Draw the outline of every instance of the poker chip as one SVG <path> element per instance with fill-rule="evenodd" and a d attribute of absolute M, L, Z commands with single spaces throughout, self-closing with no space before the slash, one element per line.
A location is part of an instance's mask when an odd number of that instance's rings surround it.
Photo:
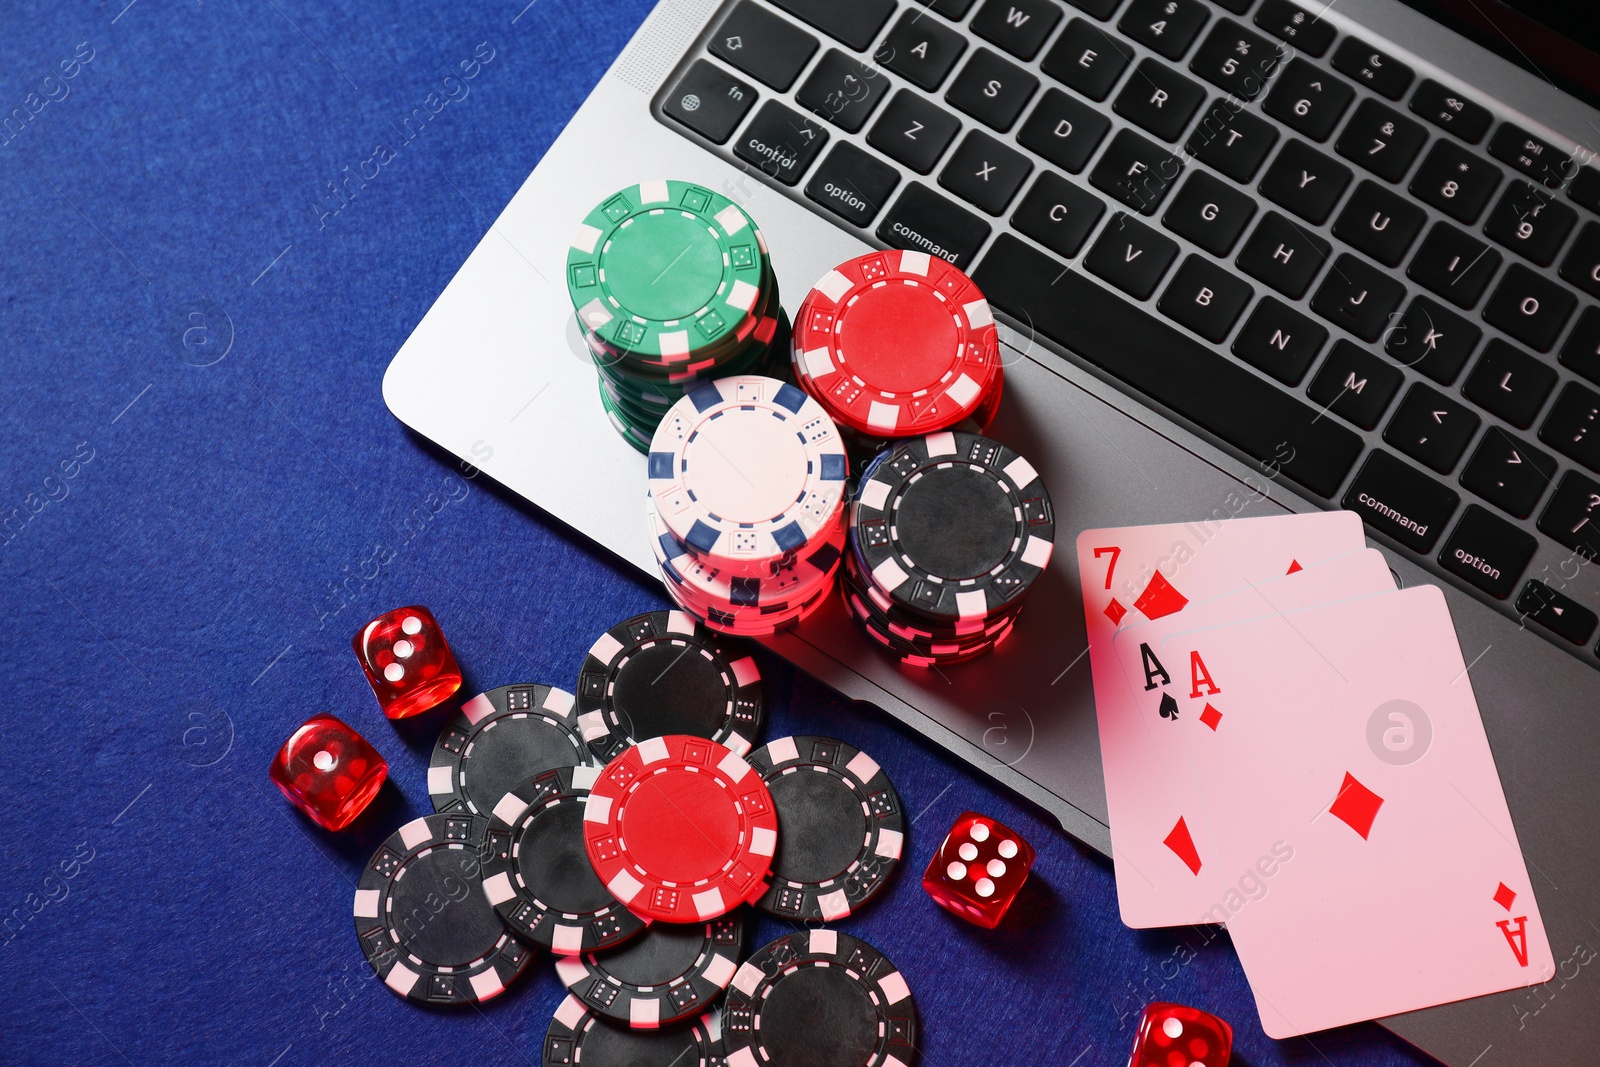
<path fill-rule="evenodd" d="M 567 258 L 567 288 L 585 328 L 609 344 L 673 362 L 720 341 L 750 318 L 762 291 L 757 283 L 764 268 L 764 252 L 755 224 L 741 208 L 716 193 L 694 184 L 674 181 L 649 181 L 614 193 L 589 213 L 575 233 Z"/>
<path fill-rule="evenodd" d="M 902 857 L 904 822 L 900 798 L 880 767 L 871 757 L 841 740 L 804 735 L 777 739 L 754 751 L 748 759 L 770 791 L 781 829 L 768 890 L 755 904 L 778 918 L 830 922 L 847 916 L 882 890 Z"/>
<path fill-rule="evenodd" d="M 738 913 L 699 924 L 654 923 L 641 935 L 620 948 L 605 953 L 563 957 L 555 961 L 558 978 L 585 1010 L 634 1028 L 650 1029 L 669 1025 L 705 1011 L 727 987 L 740 961 L 746 936 L 746 920 Z"/>
<path fill-rule="evenodd" d="M 699 385 L 723 376 L 788 370 L 790 333 L 765 240 L 747 212 L 723 196 L 695 183 L 650 180 L 616 192 L 591 210 L 577 229 L 568 252 L 566 281 L 579 325 L 602 384 L 601 403 L 609 422 L 631 446 L 646 452 L 652 434 L 672 404 Z"/>
<path fill-rule="evenodd" d="M 764 1067 L 769 1064 L 847 1064 L 868 1067 L 908 1067 L 916 1057 L 917 1013 L 907 982 L 884 955 L 865 941 L 831 929 L 811 929 L 784 936 L 763 947 L 738 969 L 729 988 L 722 1021 L 728 1067 Z"/>
<path fill-rule="evenodd" d="M 575 715 L 583 740 L 598 759 L 608 762 L 637 742 L 667 734 L 687 734 L 711 739 L 742 755 L 750 750 L 759 734 L 764 716 L 759 667 L 748 652 L 720 641 L 685 611 L 657 611 L 638 615 L 612 627 L 590 647 L 578 674 Z"/>
<path fill-rule="evenodd" d="M 987 426 L 998 404 L 1003 367 L 999 355 L 998 336 L 989 303 L 968 276 L 948 261 L 925 252 L 886 250 L 860 255 L 831 269 L 812 287 L 797 312 L 792 349 L 795 378 L 842 427 L 877 437 L 901 437 L 946 429 L 972 417 L 980 429 Z"/>
<path fill-rule="evenodd" d="M 597 770 L 590 766 L 556 768 L 528 778 L 504 795 L 492 808 L 482 866 L 482 891 L 505 924 L 524 939 L 561 955 L 573 955 L 622 944 L 645 929 L 645 922 L 617 902 L 598 881 L 586 857 L 583 828 L 585 804 Z"/>
<path fill-rule="evenodd" d="M 640 915 L 666 922 L 704 922 L 762 896 L 776 847 L 778 823 L 770 794 L 760 777 L 742 757 L 714 741 L 690 735 L 671 735 L 640 741 L 607 764 L 592 787 L 585 814 L 585 842 L 590 861 L 609 893 Z"/>
<path fill-rule="evenodd" d="M 542 1067 L 568 1067 L 575 1064 L 587 1064 L 593 1067 L 720 1067 L 722 1047 L 719 1018 L 709 1012 L 690 1025 L 669 1030 L 636 1030 L 609 1023 L 590 1011 L 575 997 L 569 996 L 558 1007 L 545 1036 L 541 1060 Z"/>
<path fill-rule="evenodd" d="M 379 978 L 393 991 L 409 1000 L 431 1004 L 477 1003 L 497 996 L 525 969 L 533 953 L 507 930 L 492 905 L 477 888 L 487 820 L 463 812 L 426 816 L 405 824 L 381 845 L 363 871 L 354 898 L 354 924 L 363 952 Z"/>
<path fill-rule="evenodd" d="M 681 542 L 727 570 L 757 576 L 804 548 L 815 536 L 831 532 L 841 510 L 849 464 L 832 420 L 812 398 L 792 385 L 761 375 L 727 377 L 702 385 L 675 404 L 652 437 L 648 471 L 652 501 L 663 522 Z"/>
<path fill-rule="evenodd" d="M 444 726 L 433 751 L 428 774 L 428 790 L 436 812 L 468 811 L 486 815 L 509 790 L 531 775 L 562 766 L 575 766 L 594 762 L 580 728 L 572 694 L 550 686 L 523 683 L 500 687 L 470 698 Z"/>

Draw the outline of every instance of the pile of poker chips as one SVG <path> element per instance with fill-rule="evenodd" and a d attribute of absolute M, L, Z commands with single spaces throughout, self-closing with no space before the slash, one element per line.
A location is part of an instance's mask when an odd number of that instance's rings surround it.
<path fill-rule="evenodd" d="M 832 591 L 845 540 L 847 454 L 834 423 L 817 401 L 793 385 L 761 375 L 738 375 L 702 384 L 675 404 L 652 437 L 648 457 L 647 534 L 669 595 L 682 609 L 721 633 L 763 637 L 812 613 Z"/>
<path fill-rule="evenodd" d="M 613 426 L 636 450 L 647 452 L 651 434 L 673 404 L 698 385 L 723 375 L 766 372 L 786 367 L 790 332 L 764 238 L 744 209 L 698 184 L 675 181 L 650 181 L 618 191 L 595 207 L 579 226 L 568 253 L 566 281 L 583 334 L 597 371 L 601 402 Z"/>
<path fill-rule="evenodd" d="M 922 252 L 886 250 L 860 255 L 828 271 L 810 290 L 797 313 L 791 355 L 794 378 L 835 420 L 855 455 L 869 456 L 882 447 L 883 439 L 897 439 L 959 426 L 982 433 L 998 409 L 1003 386 L 1003 366 L 991 306 L 968 276 L 948 261 Z"/>
<path fill-rule="evenodd" d="M 849 512 L 849 546 L 841 583 L 849 614 L 870 639 L 908 666 L 932 667 L 963 663 L 993 650 L 1009 635 L 1031 586 L 1048 565 L 1055 538 L 1050 497 L 1034 467 L 1020 454 L 992 439 L 964 431 L 941 431 L 888 446 L 864 470 Z"/>
<path fill-rule="evenodd" d="M 812 1062 L 913 1063 L 919 1022 L 908 985 L 889 960 L 870 944 L 830 928 L 787 934 L 747 956 L 753 907 L 787 921 L 831 922 L 847 918 L 884 890 L 902 857 L 906 819 L 899 796 L 878 763 L 847 742 L 820 736 L 784 737 L 752 750 L 762 723 L 761 679 L 756 663 L 738 643 L 719 638 L 680 612 L 656 611 L 622 621 L 595 641 L 578 675 L 576 696 L 547 685 L 511 684 L 467 700 L 443 728 L 429 769 L 429 792 L 437 812 L 406 824 L 381 845 L 361 875 L 354 908 L 357 936 L 378 978 L 407 1000 L 434 1005 L 477 1003 L 498 996 L 546 950 L 568 994 L 556 1009 L 538 1053 L 541 1065 L 646 1063 L 755 1065 L 803 1053 Z"/>

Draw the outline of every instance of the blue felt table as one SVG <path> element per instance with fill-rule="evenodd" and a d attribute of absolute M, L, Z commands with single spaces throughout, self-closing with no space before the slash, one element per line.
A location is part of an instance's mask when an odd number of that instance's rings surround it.
<path fill-rule="evenodd" d="M 0 1061 L 31 1064 L 533 1064 L 561 990 L 546 959 L 516 989 L 479 1010 L 420 1010 L 372 980 L 351 929 L 353 883 L 375 845 L 403 821 L 429 810 L 424 774 L 439 717 L 398 726 L 382 717 L 349 650 L 349 635 L 373 614 L 412 601 L 432 606 L 463 662 L 469 692 L 524 679 L 571 687 L 585 647 L 614 621 L 666 603 L 651 583 L 408 434 L 381 404 L 384 366 L 647 11 L 646 1 L 385 5 L 267 0 L 104 0 L 7 9 L 0 35 L 0 250 L 0 649 L 4 812 L 0 848 Z M 767 658 L 773 733 L 830 733 L 864 747 L 886 766 L 914 817 L 907 866 L 885 899 L 845 927 L 882 947 L 905 972 L 922 1011 L 922 1064 L 1124 1064 L 1137 1011 L 1150 998 L 1193 1002 L 1234 1023 L 1240 1064 L 1414 1064 L 1428 1061 L 1373 1025 L 1280 1044 L 1265 1039 L 1227 937 L 1195 931 L 1133 933 L 1119 924 L 1109 866 L 940 751 Z M 319 710 L 344 716 L 390 759 L 392 784 L 352 832 L 323 833 L 287 806 L 265 774 L 272 753 L 298 722 Z M 917 878 L 949 820 L 971 807 L 1011 823 L 1040 848 L 1034 881 L 1001 931 L 981 932 L 932 906 Z M 367 176 L 352 200 L 331 193 L 348 169 Z"/>

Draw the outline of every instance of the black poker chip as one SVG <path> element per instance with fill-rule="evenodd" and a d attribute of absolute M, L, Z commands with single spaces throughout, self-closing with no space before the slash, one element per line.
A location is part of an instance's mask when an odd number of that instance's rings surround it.
<path fill-rule="evenodd" d="M 652 1029 L 706 1012 L 725 989 L 737 969 L 746 937 L 746 917 L 741 910 L 703 924 L 654 923 L 640 936 L 617 949 L 603 953 L 557 958 L 556 967 L 558 978 L 588 1010 L 635 1029 Z"/>
<path fill-rule="evenodd" d="M 900 799 L 885 773 L 871 757 L 841 740 L 805 735 L 777 739 L 753 751 L 748 759 L 770 791 L 778 816 L 780 832 L 767 892 L 755 904 L 777 918 L 831 922 L 850 914 L 882 890 L 901 860 L 904 838 L 904 818 Z"/>
<path fill-rule="evenodd" d="M 617 1025 L 592 1012 L 577 998 L 569 995 L 558 1007 L 545 1036 L 541 1061 L 542 1067 L 565 1067 L 582 1064 L 598 1067 L 723 1067 L 722 1046 L 718 1018 L 709 1012 L 690 1025 L 666 1030 L 637 1030 Z"/>
<path fill-rule="evenodd" d="M 363 951 L 378 977 L 394 992 L 413 1001 L 431 1004 L 476 1003 L 498 996 L 526 967 L 534 952 L 511 934 L 480 889 L 480 858 L 488 821 L 465 813 L 427 815 L 404 825 L 382 844 L 364 870 L 354 897 L 354 926 Z"/>
<path fill-rule="evenodd" d="M 686 612 L 674 610 L 644 613 L 616 625 L 594 643 L 583 661 L 577 684 L 577 709 L 582 735 L 601 762 L 607 762 L 637 741 L 672 734 L 685 734 L 713 739 L 743 756 L 757 739 L 764 717 L 759 670 L 754 659 L 739 646 L 716 636 Z"/>
<path fill-rule="evenodd" d="M 647 923 L 616 900 L 599 881 L 587 856 L 583 826 L 586 801 L 598 771 L 591 767 L 562 767 L 528 778 L 507 793 L 492 809 L 482 869 L 482 890 L 507 926 L 526 940 L 565 956 L 617 946 L 643 931 Z"/>
<path fill-rule="evenodd" d="M 850 515 L 851 544 L 865 573 L 897 603 L 940 623 L 987 618 L 1020 598 L 1047 565 L 1053 550 L 1054 522 L 1051 500 L 1036 469 L 1022 455 L 992 439 L 968 432 L 945 431 L 902 441 L 861 481 Z"/>
<path fill-rule="evenodd" d="M 917 1013 L 907 982 L 885 955 L 864 941 L 831 929 L 813 929 L 786 935 L 764 946 L 739 968 L 729 989 L 722 1020 L 728 1067 L 754 1067 L 766 1064 L 847 1064 L 868 1067 L 909 1067 L 916 1057 Z"/>
<path fill-rule="evenodd" d="M 427 786 L 436 812 L 465 811 L 485 815 L 507 792 L 531 775 L 562 766 L 587 765 L 593 761 L 581 734 L 572 695 L 556 687 L 524 683 L 500 687 L 469 699 L 443 729 L 432 754 Z"/>

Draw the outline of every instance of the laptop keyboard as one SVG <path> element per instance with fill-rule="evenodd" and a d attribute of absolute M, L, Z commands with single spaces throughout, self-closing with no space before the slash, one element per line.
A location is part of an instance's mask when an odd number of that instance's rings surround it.
<path fill-rule="evenodd" d="M 1327 503 L 1357 511 L 1372 530 L 1595 666 L 1597 614 L 1571 579 L 1600 553 L 1600 257 L 1600 172 L 1458 91 L 1288 0 L 738 0 L 723 7 L 659 103 L 677 129 L 732 155 L 870 241 L 942 255 L 971 272 L 994 306 L 1163 411 Z"/>

